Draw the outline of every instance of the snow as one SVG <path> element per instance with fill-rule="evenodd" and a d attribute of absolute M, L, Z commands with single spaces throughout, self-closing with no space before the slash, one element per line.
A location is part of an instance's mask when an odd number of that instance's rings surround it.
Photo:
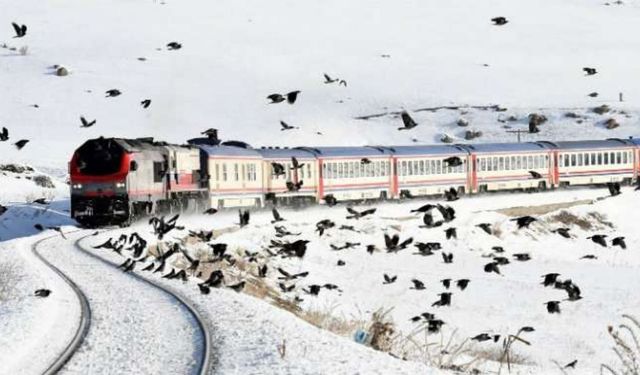
<path fill-rule="evenodd" d="M 32 140 L 21 152 L 6 143 L 0 145 L 2 159 L 27 161 L 35 165 L 64 169 L 74 149 L 87 139 L 99 136 L 149 136 L 180 143 L 209 127 L 218 127 L 223 139 L 240 139 L 256 146 L 410 144 L 413 137 L 423 144 L 437 143 L 444 132 L 460 137 L 465 131 L 454 124 L 462 116 L 485 134 L 476 142 L 515 140 L 515 135 L 505 133 L 504 125 L 526 129 L 526 116 L 532 112 L 543 112 L 550 120 L 536 136 L 525 136 L 526 140 L 625 137 L 637 134 L 638 109 L 640 90 L 631 78 L 640 73 L 636 60 L 640 41 L 635 37 L 639 6 L 636 2 L 605 6 L 601 0 L 539 0 L 431 1 L 375 2 L 309 1 L 301 4 L 291 1 L 124 1 L 59 0 L 55 5 L 43 5 L 35 0 L 14 2 L 1 1 L 9 11 L 0 13 L 0 25 L 5 25 L 0 40 L 13 47 L 30 46 L 26 56 L 1 48 L 3 83 L 0 93 L 5 108 L 0 115 L 0 125 L 10 128 L 12 142 L 24 138 Z M 507 113 L 469 109 L 411 113 L 421 126 L 409 132 L 396 132 L 400 122 L 396 116 L 385 116 L 367 121 L 354 118 L 375 113 L 448 105 L 492 105 L 508 108 Z M 302 90 L 298 103 L 268 105 L 267 94 Z M 29 34 L 23 39 L 12 39 L 11 21 L 29 24 Z M 348 81 L 348 87 L 322 84 L 324 72 Z M 589 112 L 592 107 L 607 103 L 617 112 L 601 116 Z M 57 63 L 69 67 L 71 75 L 57 78 L 49 67 Z M 612 115 L 622 124 L 617 130 L 606 130 L 601 123 Z M 79 129 L 81 114 L 98 122 L 93 128 Z M 511 22 L 501 27 L 492 25 L 490 18 L 503 15 Z M 580 124 L 564 115 L 568 110 L 588 117 Z M 124 94 L 115 98 L 105 98 L 104 91 L 117 87 Z M 164 45 L 174 40 L 183 44 L 182 50 L 168 51 Z M 280 119 L 302 129 L 280 132 Z M 598 74 L 586 77 L 581 68 L 596 67 Z M 143 110 L 138 102 L 152 98 L 151 108 Z M 516 123 L 498 123 L 513 114 L 519 119 Z M 595 99 L 586 95 L 595 90 L 601 94 Z M 624 102 L 618 103 L 619 92 L 624 93 Z"/>
<path fill-rule="evenodd" d="M 640 4 L 632 1 L 607 6 L 600 0 L 379 1 L 238 1 L 59 0 L 54 3 L 0 0 L 0 46 L 29 48 L 26 56 L 1 47 L 0 126 L 10 129 L 10 142 L 0 142 L 0 161 L 35 165 L 34 173 L 53 176 L 54 188 L 41 188 L 21 174 L 0 173 L 0 203 L 10 208 L 0 219 L 0 267 L 14 269 L 13 288 L 0 299 L 0 373 L 39 373 L 69 339 L 77 321 L 78 307 L 68 287 L 30 254 L 30 244 L 54 231 L 39 235 L 34 223 L 72 231 L 65 172 L 72 153 L 86 139 L 101 136 L 131 137 L 148 136 L 180 144 L 208 127 L 218 127 L 222 138 L 243 140 L 255 146 L 328 146 L 437 144 L 444 132 L 462 142 L 466 130 L 482 130 L 482 137 L 472 142 L 515 141 L 506 130 L 527 129 L 527 114 L 535 112 L 549 117 L 538 135 L 523 134 L 524 140 L 566 140 L 637 136 L 640 113 L 640 87 L 630 78 L 639 76 L 637 26 Z M 625 188 L 623 195 L 565 209 L 583 218 L 597 211 L 615 226 L 584 230 L 571 225 L 574 239 L 568 240 L 548 232 L 558 224 L 547 221 L 558 211 L 544 215 L 527 230 L 518 230 L 498 208 L 594 200 L 606 194 L 601 188 L 531 194 L 492 194 L 451 203 L 458 213 L 458 241 L 444 241 L 442 229 L 419 229 L 420 217 L 408 212 L 422 202 L 379 204 L 376 215 L 351 224 L 342 208 L 316 207 L 302 211 L 282 210 L 287 228 L 312 241 L 304 260 L 269 260 L 272 273 L 276 265 L 293 272 L 310 271 L 294 292 L 304 298 L 302 309 L 329 310 L 337 316 L 366 319 L 380 307 L 391 308 L 394 323 L 405 334 L 416 327 L 407 319 L 427 310 L 446 321 L 442 337 L 461 341 L 482 332 L 510 334 L 526 324 L 537 330 L 526 335 L 533 345 L 514 347 L 528 364 L 515 367 L 518 373 L 555 373 L 554 359 L 563 364 L 577 358 L 580 374 L 597 373 L 599 364 L 613 359 L 606 327 L 625 313 L 636 314 L 640 310 L 636 218 L 637 194 Z M 400 361 L 336 335 L 318 329 L 262 301 L 224 289 L 202 297 L 194 284 L 162 280 L 193 300 L 215 328 L 216 358 L 221 373 L 395 373 L 436 372 L 420 363 Z M 123 369 L 109 366 L 129 365 L 139 372 L 185 372 L 194 348 L 187 316 L 164 295 L 72 249 L 70 241 L 53 240 L 46 253 L 70 274 L 95 302 L 97 323 L 86 345 L 65 371 L 81 373 Z M 253 212 L 251 226 L 235 231 L 236 213 L 180 218 L 190 229 L 235 228 L 217 238 L 235 249 L 260 250 L 274 234 L 268 212 Z M 365 243 L 383 247 L 382 232 L 422 241 L 442 241 L 446 252 L 454 253 L 454 264 L 443 264 L 439 254 L 423 258 L 412 254 L 413 248 L 394 254 L 364 252 Z M 541 274 L 555 271 L 579 284 L 585 298 L 575 302 L 561 301 L 561 315 L 547 315 L 543 302 L 565 298 L 565 293 L 539 285 Z M 501 267 L 502 276 L 481 271 L 493 245 L 504 246 L 508 253 L 529 252 L 533 260 Z M 134 361 L 139 351 L 116 350 L 118 344 L 163 350 L 162 338 L 188 338 L 173 341 L 181 359 L 149 354 L 150 361 Z M 430 307 L 444 289 L 438 281 L 445 277 L 472 279 L 467 291 L 453 290 L 452 307 Z M 627 236 L 628 250 L 600 248 L 584 238 L 594 233 Z M 357 226 L 359 234 L 333 229 L 319 239 L 313 227 L 322 217 Z M 343 292 L 323 290 L 317 298 L 300 293 L 300 285 L 329 282 L 339 285 Z M 296 104 L 267 104 L 266 95 L 302 90 Z M 420 125 L 411 131 L 396 131 L 401 122 L 395 113 L 406 108 Z M 501 236 L 488 236 L 473 225 L 486 221 L 501 227 Z M 135 230 L 152 240 L 147 224 L 141 223 L 129 229 L 102 234 L 94 239 Z M 26 23 L 29 28 L 26 38 L 13 39 L 11 22 Z M 146 302 L 167 316 L 168 325 L 148 317 Z M 349 86 L 323 85 L 323 73 L 346 80 Z M 33 290 L 45 285 L 55 291 L 48 299 L 35 299 Z M 328 246 L 361 241 L 363 246 L 335 253 Z M 426 291 L 408 290 L 414 276 L 426 283 Z M 66 78 L 52 75 L 54 63 L 71 70 Z M 473 344 L 474 351 L 495 351 L 498 343 Z M 382 286 L 382 273 L 399 275 L 395 284 Z M 622 126 L 607 131 L 602 123 L 613 116 Z M 89 129 L 79 129 L 81 115 L 98 123 Z M 601 116 L 591 111 L 593 107 L 608 104 L 613 110 Z M 146 334 L 133 339 L 130 324 L 139 325 Z M 285 338 L 288 354 L 282 360 L 276 348 Z M 498 15 L 510 21 L 500 28 L 489 21 Z M 280 119 L 301 129 L 280 132 Z M 20 152 L 10 144 L 20 139 L 31 139 Z M 48 207 L 30 203 L 41 196 L 53 201 Z M 117 87 L 123 95 L 105 99 L 104 92 Z M 175 40 L 184 48 L 169 52 L 165 45 Z M 583 66 L 599 70 L 595 76 L 584 76 Z M 507 109 L 503 112 L 473 107 L 492 105 Z M 586 252 L 598 255 L 597 260 L 579 260 Z M 471 122 L 466 128 L 455 125 L 461 117 Z M 151 108 L 143 109 L 138 103 L 151 98 Z M 460 109 L 419 110 L 450 105 Z M 93 252 L 116 261 L 113 253 Z M 492 371 L 496 363 L 478 364 Z M 277 288 L 273 272 L 267 282 Z M 336 267 L 339 258 L 347 265 Z"/>

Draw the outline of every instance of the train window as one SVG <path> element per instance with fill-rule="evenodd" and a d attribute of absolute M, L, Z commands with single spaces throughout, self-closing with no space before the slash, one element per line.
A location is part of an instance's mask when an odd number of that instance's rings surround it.
<path fill-rule="evenodd" d="M 570 156 L 568 154 L 564 154 L 563 162 L 563 166 L 569 166 L 570 164 L 569 160 Z"/>
<path fill-rule="evenodd" d="M 216 162 L 215 167 L 215 177 L 216 181 L 219 181 L 219 166 Z"/>
<path fill-rule="evenodd" d="M 235 181 L 238 181 L 239 179 L 239 170 L 238 165 L 236 162 L 234 165 L 234 177 Z"/>
<path fill-rule="evenodd" d="M 337 170 L 336 177 L 339 179 L 343 177 L 343 163 L 337 163 Z"/>
<path fill-rule="evenodd" d="M 571 160 L 570 164 L 572 167 L 576 166 L 576 156 L 575 154 L 571 154 L 570 156 Z"/>
<path fill-rule="evenodd" d="M 504 170 L 504 157 L 499 157 L 498 160 L 498 170 L 500 171 Z"/>
<path fill-rule="evenodd" d="M 578 166 L 582 166 L 583 164 L 583 156 L 582 154 L 578 154 L 577 157 L 577 164 Z"/>
<path fill-rule="evenodd" d="M 424 175 L 425 173 L 425 165 L 424 160 L 420 160 L 419 163 L 419 173 L 420 175 Z"/>
<path fill-rule="evenodd" d="M 153 164 L 154 182 L 159 183 L 157 182 L 162 182 L 164 172 L 162 168 L 163 163 L 161 162 L 154 162 Z"/>
<path fill-rule="evenodd" d="M 627 152 L 623 152 L 622 154 L 623 160 L 622 162 L 625 164 L 629 163 L 628 162 L 628 154 Z"/>
<path fill-rule="evenodd" d="M 407 162 L 405 161 L 403 161 L 401 162 L 400 175 L 403 176 L 407 175 Z"/>
<path fill-rule="evenodd" d="M 357 178 L 361 177 L 360 172 L 360 167 L 361 163 L 355 163 L 354 166 L 354 173 L 356 178 Z"/>
<path fill-rule="evenodd" d="M 517 157 L 513 156 L 509 159 L 511 159 L 511 169 L 514 170 L 519 169 L 517 165 Z"/>
<path fill-rule="evenodd" d="M 348 162 L 345 162 L 341 163 L 343 168 L 342 169 L 342 173 L 341 177 L 343 178 L 347 178 L 348 176 Z"/>
<path fill-rule="evenodd" d="M 375 173 L 375 177 L 381 176 L 380 175 L 380 162 L 374 162 Z"/>
<path fill-rule="evenodd" d="M 245 164 L 241 164 L 241 173 L 240 175 L 242 180 L 243 180 L 247 179 L 246 170 L 246 166 Z"/>
<path fill-rule="evenodd" d="M 330 179 L 335 179 L 335 167 L 334 163 L 330 163 L 327 166 L 327 170 L 329 180 Z"/>
<path fill-rule="evenodd" d="M 595 153 L 591 153 L 590 156 L 591 161 L 591 165 L 596 165 L 596 157 L 597 157 Z"/>
<path fill-rule="evenodd" d="M 227 165 L 228 164 L 224 163 L 222 165 L 222 175 L 223 181 L 227 181 Z"/>
<path fill-rule="evenodd" d="M 604 164 L 607 165 L 609 164 L 609 154 L 605 152 L 604 155 Z"/>
<path fill-rule="evenodd" d="M 586 153 L 584 155 L 585 166 L 589 166 L 590 164 L 590 154 Z"/>
<path fill-rule="evenodd" d="M 491 166 L 490 170 L 497 171 L 498 163 L 498 159 L 497 157 L 493 157 L 492 159 L 491 157 Z"/>
<path fill-rule="evenodd" d="M 621 159 L 621 154 L 622 153 L 618 152 L 616 154 L 616 162 L 617 164 L 621 164 L 622 160 Z"/>
<path fill-rule="evenodd" d="M 611 164 L 615 164 L 615 154 L 616 153 L 612 152 L 610 154 L 610 162 Z"/>
<path fill-rule="evenodd" d="M 359 169 L 359 175 L 362 177 L 366 177 L 365 170 L 365 165 L 361 163 L 360 162 Z"/>
<path fill-rule="evenodd" d="M 349 176 L 350 178 L 354 178 L 355 176 L 355 172 L 356 166 L 354 162 L 350 162 L 349 165 Z"/>

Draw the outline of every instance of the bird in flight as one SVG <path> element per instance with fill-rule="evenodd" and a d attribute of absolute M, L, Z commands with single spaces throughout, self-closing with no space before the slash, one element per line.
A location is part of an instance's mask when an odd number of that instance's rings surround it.
<path fill-rule="evenodd" d="M 502 26 L 508 23 L 509 22 L 505 17 L 499 16 L 501 17 L 495 17 L 491 19 L 494 25 L 501 26 Z"/>
<path fill-rule="evenodd" d="M 82 116 L 80 118 L 82 124 L 81 127 L 83 128 L 87 128 L 92 126 L 96 124 L 96 120 L 90 121 L 86 120 L 86 118 Z"/>
<path fill-rule="evenodd" d="M 27 32 L 27 26 L 24 24 L 20 25 L 14 22 L 13 21 L 12 25 L 14 29 L 16 36 L 13 37 L 16 38 L 21 38 L 25 36 Z"/>
<path fill-rule="evenodd" d="M 405 111 L 404 110 L 401 114 L 401 118 L 403 122 L 403 127 L 398 128 L 398 130 L 409 130 L 416 127 L 418 125 L 410 115 Z"/>

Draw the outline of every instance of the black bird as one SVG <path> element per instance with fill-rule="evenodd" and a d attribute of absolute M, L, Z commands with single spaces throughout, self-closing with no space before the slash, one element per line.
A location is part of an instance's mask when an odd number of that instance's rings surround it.
<path fill-rule="evenodd" d="M 16 36 L 15 34 L 14 38 L 21 38 L 25 36 L 27 32 L 27 26 L 24 24 L 20 25 L 14 22 L 13 21 L 12 25 L 14 29 Z"/>
<path fill-rule="evenodd" d="M 544 275 L 543 274 L 544 281 L 541 283 L 546 287 L 547 287 L 555 285 L 556 282 L 558 277 L 561 274 L 555 273 L 549 273 Z"/>
<path fill-rule="evenodd" d="M 397 275 L 394 276 L 390 276 L 385 273 L 384 275 L 383 273 L 384 280 L 383 285 L 386 285 L 394 283 L 397 279 Z"/>
<path fill-rule="evenodd" d="M 448 240 L 454 238 L 452 239 L 457 239 L 457 230 L 455 227 L 451 227 L 446 229 L 445 230 L 446 239 Z"/>
<path fill-rule="evenodd" d="M 94 120 L 89 122 L 85 117 L 81 116 L 80 119 L 82 124 L 81 127 L 86 128 L 90 127 L 96 124 L 96 120 L 94 118 Z"/>
<path fill-rule="evenodd" d="M 607 245 L 605 237 L 607 237 L 607 235 L 592 235 L 594 236 L 587 237 L 587 239 L 591 239 L 594 243 L 598 244 L 604 247 L 607 247 Z"/>
<path fill-rule="evenodd" d="M 36 223 L 35 225 L 34 223 L 34 228 L 40 231 L 43 231 L 44 229 L 43 225 L 38 223 Z M 3 212 L 0 208 L 0 215 L 5 212 L 6 212 L 6 207 L 2 207 L 4 208 L 4 210 Z"/>
<path fill-rule="evenodd" d="M 274 162 L 271 163 L 272 169 L 272 175 L 275 176 L 284 176 L 286 173 L 285 168 L 282 164 Z"/>
<path fill-rule="evenodd" d="M 627 247 L 625 241 L 624 242 L 625 237 L 617 237 L 612 240 L 612 246 L 619 246 L 623 249 L 626 249 Z"/>
<path fill-rule="evenodd" d="M 292 157 L 291 159 L 292 163 L 292 167 L 290 167 L 291 170 L 302 169 L 305 164 L 303 163 L 299 163 L 297 159 L 298 158 Z"/>
<path fill-rule="evenodd" d="M 376 208 L 369 209 L 359 212 L 354 209 L 350 207 L 346 207 L 347 211 L 352 215 L 347 216 L 346 219 L 359 219 L 368 215 L 374 214 L 376 212 Z"/>
<path fill-rule="evenodd" d="M 528 171 L 532 179 L 541 179 L 543 178 L 541 174 L 535 171 Z"/>
<path fill-rule="evenodd" d="M 295 183 L 291 181 L 287 181 L 286 184 L 287 190 L 291 192 L 296 192 L 300 190 L 303 185 L 303 180 L 298 181 L 300 182 Z"/>
<path fill-rule="evenodd" d="M 9 132 L 7 128 L 5 127 L 3 127 L 2 130 L 2 132 L 0 132 L 0 141 L 7 141 L 9 138 Z"/>
<path fill-rule="evenodd" d="M 526 253 L 515 253 L 517 254 L 513 254 L 514 258 L 518 261 L 528 261 L 531 259 L 530 254 Z"/>
<path fill-rule="evenodd" d="M 587 76 L 594 75 L 598 72 L 597 71 L 595 68 L 587 67 L 583 67 L 583 69 L 582 69 L 586 74 Z"/>
<path fill-rule="evenodd" d="M 123 272 L 125 272 L 126 273 L 131 271 L 134 270 L 135 267 L 137 262 L 136 261 L 132 261 L 127 266 L 123 268 Z"/>
<path fill-rule="evenodd" d="M 500 271 L 498 264 L 499 263 L 492 262 L 487 264 L 484 267 L 484 271 L 488 273 L 494 272 L 498 274 L 501 274 Z"/>
<path fill-rule="evenodd" d="M 428 321 L 428 325 L 427 327 L 428 333 L 436 333 L 440 332 L 441 327 L 445 324 L 445 322 L 439 319 L 429 319 Z"/>
<path fill-rule="evenodd" d="M 271 221 L 272 224 L 283 221 L 285 221 L 285 219 L 281 217 L 281 216 L 276 208 L 274 207 L 272 210 L 272 215 L 274 219 L 274 220 Z"/>
<path fill-rule="evenodd" d="M 342 266 L 346 265 L 346 262 L 344 261 L 339 259 L 337 262 L 337 266 Z"/>
<path fill-rule="evenodd" d="M 534 122 L 530 122 L 528 126 L 529 128 L 529 133 L 536 134 L 534 133 L 539 133 L 540 131 L 537 124 Z M 542 177 L 537 177 L 533 176 L 532 178 L 536 179 Z M 537 175 L 541 175 L 539 173 L 535 172 L 533 172 Z M 530 172 L 531 174 L 531 171 Z"/>
<path fill-rule="evenodd" d="M 278 267 L 277 269 L 278 271 L 282 276 L 278 277 L 278 279 L 283 280 L 288 280 L 286 281 L 293 280 L 299 278 L 308 276 L 309 272 L 303 272 L 295 274 L 292 274 Z"/>
<path fill-rule="evenodd" d="M 335 227 L 335 223 L 328 219 L 324 219 L 316 223 L 316 230 L 319 234 L 319 236 L 322 236 L 325 231 L 326 230 Z"/>
<path fill-rule="evenodd" d="M 611 196 L 616 196 L 620 194 L 621 193 L 620 189 L 621 190 L 620 184 L 616 182 L 617 183 L 608 183 L 607 186 Z"/>
<path fill-rule="evenodd" d="M 440 226 L 445 222 L 441 221 L 435 222 L 432 215 L 428 212 L 423 214 L 423 221 L 424 225 L 419 227 L 424 228 L 431 228 L 439 226 Z"/>
<path fill-rule="evenodd" d="M 267 95 L 267 99 L 271 100 L 270 104 L 274 104 L 283 102 L 286 99 L 289 104 L 294 104 L 297 99 L 297 95 L 301 92 L 298 90 L 287 93 L 286 95 L 277 94 L 272 94 L 268 96 Z"/>
<path fill-rule="evenodd" d="M 18 150 L 20 150 L 30 141 L 28 140 L 24 139 L 19 141 L 15 143 L 14 144 Z"/>
<path fill-rule="evenodd" d="M 210 287 L 207 285 L 203 283 L 199 283 L 198 285 L 199 291 L 200 289 L 201 294 L 206 295 L 210 293 Z"/>
<path fill-rule="evenodd" d="M 145 99 L 140 102 L 141 106 L 146 109 L 147 108 L 149 107 L 151 103 L 151 99 Z"/>
<path fill-rule="evenodd" d="M 282 121 L 280 121 L 281 127 L 281 131 L 291 130 L 294 129 L 298 129 L 298 127 L 288 125 L 286 122 Z"/>
<path fill-rule="evenodd" d="M 416 127 L 418 125 L 409 114 L 405 111 L 404 110 L 401 114 L 402 121 L 404 126 L 397 129 L 400 130 L 409 130 Z"/>
<path fill-rule="evenodd" d="M 258 267 L 258 276 L 262 278 L 266 277 L 268 270 L 268 268 L 266 264 L 263 265 Z"/>
<path fill-rule="evenodd" d="M 501 26 L 506 24 L 509 22 L 505 17 L 499 16 L 501 17 L 495 17 L 491 19 L 494 25 Z"/>
<path fill-rule="evenodd" d="M 492 234 L 491 224 L 487 223 L 480 223 L 482 224 L 477 224 L 476 227 L 478 227 L 482 229 L 485 232 L 490 235 Z"/>
<path fill-rule="evenodd" d="M 548 313 L 551 314 L 555 313 L 559 313 L 561 312 L 560 307 L 560 302 L 558 301 L 550 301 L 545 303 L 547 310 Z"/>
<path fill-rule="evenodd" d="M 417 209 L 414 209 L 410 211 L 412 213 L 417 212 L 421 213 L 425 213 L 430 211 L 435 208 L 436 208 L 436 206 L 431 204 L 426 204 Z"/>
<path fill-rule="evenodd" d="M 147 266 L 142 269 L 142 271 L 151 271 L 154 267 L 154 263 L 149 263 Z"/>
<path fill-rule="evenodd" d="M 116 97 L 120 95 L 121 95 L 121 91 L 120 91 L 117 89 L 111 89 L 104 92 L 106 93 L 106 97 Z"/>
<path fill-rule="evenodd" d="M 323 199 L 327 205 L 331 207 L 336 205 L 338 202 L 336 198 L 332 195 L 330 194 L 323 196 Z"/>
<path fill-rule="evenodd" d="M 441 214 L 445 222 L 449 222 L 454 220 L 455 218 L 455 211 L 452 207 L 448 206 L 443 206 L 439 204 L 436 207 Z"/>
<path fill-rule="evenodd" d="M 452 156 L 443 160 L 443 161 L 447 166 L 451 167 L 455 167 L 459 166 L 463 164 L 463 162 L 461 158 L 456 156 Z"/>
<path fill-rule="evenodd" d="M 129 258 L 127 258 L 124 262 L 117 267 L 118 268 L 126 269 L 126 268 L 130 266 L 131 263 L 133 263 L 133 259 Z"/>
<path fill-rule="evenodd" d="M 249 210 L 244 210 L 246 211 L 239 210 L 239 225 L 241 228 L 249 224 L 250 218 L 250 214 Z"/>
<path fill-rule="evenodd" d="M 579 259 L 597 259 L 597 256 L 596 256 L 592 254 L 588 254 L 583 256 Z"/>
<path fill-rule="evenodd" d="M 36 204 L 47 205 L 50 203 L 45 199 L 47 198 L 39 198 L 32 201 L 32 204 Z"/>
<path fill-rule="evenodd" d="M 292 284 L 288 286 L 286 284 L 282 283 L 278 283 L 279 288 L 280 288 L 283 293 L 287 293 L 292 291 L 294 290 L 296 285 L 294 284 Z"/>
<path fill-rule="evenodd" d="M 598 92 L 592 92 L 588 94 L 589 97 L 594 98 L 598 96 L 599 95 Z"/>
<path fill-rule="evenodd" d="M 385 245 L 389 253 L 390 252 L 396 252 L 401 250 L 406 249 L 407 246 L 413 242 L 413 238 L 410 238 L 406 240 L 401 243 L 399 243 L 399 237 L 397 234 L 392 237 L 391 237 L 386 234 L 384 234 L 385 240 Z"/>
<path fill-rule="evenodd" d="M 508 258 L 499 256 L 495 256 L 494 259 L 494 263 L 495 263 L 499 265 L 506 265 L 510 263 Z"/>
<path fill-rule="evenodd" d="M 442 284 L 446 289 L 449 289 L 451 285 L 451 279 L 449 278 L 445 279 L 440 280 L 440 281 Z"/>
<path fill-rule="evenodd" d="M 576 360 L 578 359 L 574 360 L 565 365 L 563 368 L 570 368 L 575 369 L 576 363 L 577 365 L 578 360 Z"/>
<path fill-rule="evenodd" d="M 445 199 L 448 201 L 455 201 L 459 199 L 457 190 L 453 187 L 448 190 L 445 191 Z"/>
<path fill-rule="evenodd" d="M 46 298 L 47 297 L 52 293 L 51 290 L 47 289 L 37 289 L 34 293 L 35 296 L 40 297 Z"/>
<path fill-rule="evenodd" d="M 425 286 L 425 284 L 421 281 L 417 279 L 411 279 L 412 284 L 413 282 L 413 287 L 409 288 L 412 289 L 418 290 L 422 290 L 426 289 Z"/>
<path fill-rule="evenodd" d="M 341 79 L 338 78 L 332 79 L 328 74 L 324 73 L 324 77 L 325 79 L 324 83 L 327 84 L 329 84 L 337 82 Z"/>
<path fill-rule="evenodd" d="M 480 334 L 475 336 L 470 339 L 472 340 L 482 342 L 492 340 L 494 340 L 494 336 L 487 333 L 482 333 Z M 499 339 L 499 334 L 498 337 Z"/>
<path fill-rule="evenodd" d="M 569 233 L 570 228 L 559 228 L 551 231 L 552 233 L 556 233 L 560 235 L 565 238 L 571 238 L 571 236 Z"/>
<path fill-rule="evenodd" d="M 246 282 L 245 281 L 241 281 L 237 283 L 232 285 L 229 285 L 227 286 L 237 292 L 239 292 L 243 290 L 245 286 Z"/>
<path fill-rule="evenodd" d="M 452 293 L 447 292 L 439 294 L 440 298 L 440 299 L 432 304 L 432 306 L 450 306 Z"/>
<path fill-rule="evenodd" d="M 322 286 L 316 284 L 312 284 L 311 286 L 310 284 L 308 290 L 303 288 L 302 290 L 306 293 L 311 295 L 316 296 L 318 295 L 322 287 Z"/>
<path fill-rule="evenodd" d="M 372 255 L 374 252 L 375 251 L 377 250 L 375 245 L 369 244 L 371 245 L 367 245 L 366 250 L 368 253 Z"/>
<path fill-rule="evenodd" d="M 206 210 L 203 213 L 203 214 L 212 215 L 218 212 L 218 210 L 214 208 L 210 208 Z"/>
<path fill-rule="evenodd" d="M 460 279 L 456 281 L 456 286 L 461 290 L 465 290 L 467 287 L 470 281 L 469 279 Z"/>
<path fill-rule="evenodd" d="M 182 44 L 174 41 L 167 44 L 168 51 L 169 50 L 177 50 L 182 48 Z"/>
<path fill-rule="evenodd" d="M 444 263 L 448 264 L 453 263 L 453 253 L 448 253 L 442 252 L 441 255 L 443 259 Z"/>
<path fill-rule="evenodd" d="M 518 229 L 524 228 L 528 228 L 530 224 L 536 221 L 537 221 L 537 219 L 533 217 L 529 216 L 524 216 L 516 218 L 510 220 L 512 221 L 516 221 L 518 226 Z"/>
<path fill-rule="evenodd" d="M 8 208 L 0 204 L 0 215 L 4 214 L 8 209 Z M 39 225 L 41 227 L 43 227 L 39 224 L 36 224 L 33 226 L 37 229 L 39 228 L 35 226 Z M 38 230 L 43 230 L 44 228 L 40 229 Z"/>
<path fill-rule="evenodd" d="M 362 158 L 360 162 L 361 162 L 362 165 L 366 165 L 371 164 L 371 160 L 367 158 Z"/>

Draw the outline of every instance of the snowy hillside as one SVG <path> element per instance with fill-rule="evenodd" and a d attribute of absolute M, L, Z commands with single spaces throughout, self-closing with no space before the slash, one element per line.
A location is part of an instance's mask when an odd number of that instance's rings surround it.
<path fill-rule="evenodd" d="M 218 127 L 223 138 L 244 140 L 255 145 L 309 145 L 398 144 L 438 142 L 443 131 L 461 139 L 466 129 L 455 126 L 460 117 L 485 134 L 475 142 L 516 139 L 502 127 L 526 128 L 526 116 L 532 112 L 543 112 L 550 120 L 538 134 L 524 139 L 557 139 L 621 137 L 638 134 L 640 88 L 632 77 L 639 77 L 637 23 L 640 7 L 635 1 L 606 5 L 602 0 L 582 0 L 386 1 L 239 1 L 65 0 L 51 2 L 0 0 L 0 26 L 0 56 L 1 98 L 0 125 L 10 129 L 10 142 L 0 143 L 0 157 L 64 170 L 74 148 L 88 138 L 101 135 L 130 137 L 149 136 L 180 143 L 208 127 Z M 420 127 L 408 132 L 396 132 L 400 120 L 391 115 L 360 121 L 355 117 L 438 106 L 484 106 L 493 104 L 508 109 L 504 112 L 470 109 L 412 112 Z M 266 95 L 302 90 L 296 104 L 267 104 Z M 28 25 L 27 37 L 14 40 L 11 21 Z M 348 85 L 324 84 L 323 73 L 346 80 Z M 612 116 L 622 125 L 614 130 L 606 130 L 601 123 Z M 614 113 L 595 115 L 591 108 L 607 103 Z M 32 140 L 22 151 L 16 151 L 9 143 L 22 139 Z M 71 74 L 62 78 L 54 75 L 53 65 L 65 66 Z M 81 130 L 79 116 L 98 121 L 93 127 Z M 506 16 L 508 24 L 494 27 L 491 17 Z M 301 129 L 281 133 L 279 120 Z M 105 99 L 105 91 L 118 88 L 123 95 Z M 585 77 L 582 67 L 596 67 L 598 74 Z M 174 41 L 183 44 L 180 50 L 168 50 L 166 44 Z M 564 117 L 568 111 L 587 116 L 583 120 Z M 145 99 L 153 100 L 146 110 L 139 103 Z M 624 102 L 618 103 L 618 93 L 624 93 Z M 513 116 L 517 121 L 499 122 Z M 24 57 L 18 50 L 27 45 Z"/>

